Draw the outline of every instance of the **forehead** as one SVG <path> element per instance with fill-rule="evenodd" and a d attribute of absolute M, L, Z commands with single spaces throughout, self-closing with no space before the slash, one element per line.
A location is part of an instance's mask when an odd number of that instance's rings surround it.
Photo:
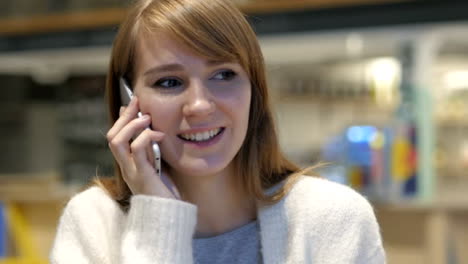
<path fill-rule="evenodd" d="M 187 61 L 195 59 L 208 61 L 229 62 L 239 62 L 235 51 L 227 49 L 219 43 L 210 38 L 206 39 L 202 38 L 194 39 L 184 39 L 190 36 L 182 36 L 176 37 L 173 34 L 163 30 L 156 30 L 158 31 L 147 33 L 140 32 L 139 36 L 137 39 L 135 48 L 136 60 L 135 64 L 136 68 L 140 67 L 149 63 L 179 62 Z"/>
<path fill-rule="evenodd" d="M 197 54 L 186 47 L 180 42 L 166 34 L 156 34 L 152 36 L 142 36 L 137 40 L 136 45 L 136 50 L 137 64 L 144 65 L 148 63 L 161 62 L 161 63 L 178 61 L 182 60 L 188 56 L 191 57 L 200 57 Z"/>

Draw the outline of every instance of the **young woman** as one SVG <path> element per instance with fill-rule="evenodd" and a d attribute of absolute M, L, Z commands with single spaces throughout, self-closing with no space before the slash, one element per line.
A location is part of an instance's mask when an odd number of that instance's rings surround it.
<path fill-rule="evenodd" d="M 51 263 L 113 263 L 330 263 L 386 263 L 378 226 L 372 208 L 364 198 L 349 188 L 315 177 L 303 176 L 304 172 L 287 160 L 280 151 L 268 99 L 264 63 L 256 36 L 243 16 L 229 0 L 141 0 L 136 3 L 121 26 L 114 43 L 107 83 L 107 95 L 112 125 L 107 135 L 110 149 L 115 157 L 118 174 L 111 180 L 102 180 L 95 186 L 75 196 L 64 209 L 51 255 Z M 127 108 L 122 107 L 119 91 L 119 78 L 124 78 L 132 88 L 135 95 Z M 152 141 L 159 144 L 163 161 L 162 178 L 155 172 L 151 147 Z M 139 110 L 144 116 L 136 119 Z"/>

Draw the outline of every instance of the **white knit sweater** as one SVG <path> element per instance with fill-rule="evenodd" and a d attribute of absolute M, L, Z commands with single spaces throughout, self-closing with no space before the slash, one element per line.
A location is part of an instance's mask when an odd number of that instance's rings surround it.
<path fill-rule="evenodd" d="M 192 241 L 197 219 L 197 209 L 195 205 L 185 202 L 169 199 L 140 195 L 132 196 L 131 207 L 127 214 L 122 212 L 117 204 L 101 188 L 93 187 L 73 197 L 66 207 L 60 220 L 57 234 L 50 257 L 53 264 L 83 264 L 87 263 L 100 264 L 163 264 L 192 263 Z M 260 225 L 262 254 L 264 263 L 294 263 L 335 264 L 339 263 L 374 264 L 386 263 L 378 226 L 371 206 L 361 195 L 347 187 L 321 179 L 312 177 L 303 177 L 285 198 L 274 205 L 259 207 L 258 218 Z"/>

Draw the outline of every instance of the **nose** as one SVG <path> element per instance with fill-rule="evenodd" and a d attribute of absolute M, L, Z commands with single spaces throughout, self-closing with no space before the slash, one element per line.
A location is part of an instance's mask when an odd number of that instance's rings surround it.
<path fill-rule="evenodd" d="M 183 107 L 183 111 L 184 115 L 188 116 L 201 117 L 209 115 L 215 111 L 215 105 L 211 97 L 211 95 L 208 89 L 202 82 L 198 81 L 193 81 L 187 89 L 187 97 L 186 102 Z"/>

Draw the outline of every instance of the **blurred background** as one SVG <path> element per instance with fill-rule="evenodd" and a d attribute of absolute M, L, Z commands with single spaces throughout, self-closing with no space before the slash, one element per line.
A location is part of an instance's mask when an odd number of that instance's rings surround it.
<path fill-rule="evenodd" d="M 323 177 L 351 186 L 366 196 L 373 204 L 380 224 L 389 263 L 455 264 L 468 262 L 468 1 L 445 0 L 238 0 L 238 4 L 257 31 L 267 64 L 268 76 L 281 144 L 288 157 L 303 166 L 325 161 L 328 165 L 318 170 Z M 5 0 L 0 2 L 0 144 L 2 151 L 0 158 L 0 263 L 46 263 L 60 213 L 67 200 L 75 193 L 85 188 L 96 175 L 108 176 L 113 174 L 113 162 L 104 137 L 109 127 L 104 99 L 105 78 L 112 41 L 129 4 L 128 0 Z"/>

